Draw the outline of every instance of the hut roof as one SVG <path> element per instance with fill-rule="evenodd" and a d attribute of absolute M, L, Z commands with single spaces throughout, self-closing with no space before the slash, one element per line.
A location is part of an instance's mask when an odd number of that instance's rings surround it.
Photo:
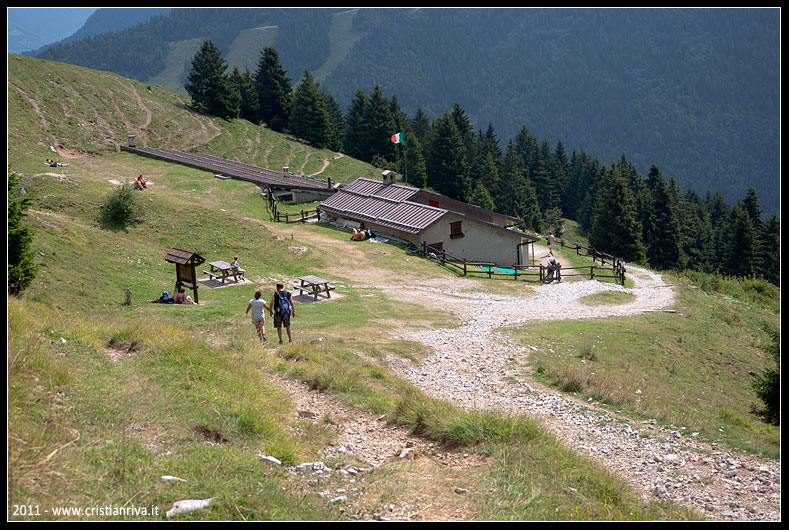
<path fill-rule="evenodd" d="M 168 262 L 178 264 L 189 264 L 198 265 L 205 262 L 204 258 L 192 251 L 172 247 L 164 259 Z"/>

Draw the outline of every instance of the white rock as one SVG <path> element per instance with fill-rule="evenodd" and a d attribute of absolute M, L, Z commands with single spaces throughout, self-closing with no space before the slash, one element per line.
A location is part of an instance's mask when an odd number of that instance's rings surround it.
<path fill-rule="evenodd" d="M 325 464 L 319 461 L 317 462 L 313 462 L 300 464 L 295 467 L 299 471 L 323 471 L 325 468 Z"/>
<path fill-rule="evenodd" d="M 209 498 L 205 499 L 193 499 L 177 501 L 173 504 L 171 509 L 165 513 L 168 520 L 176 515 L 206 508 L 213 502 L 214 498 Z"/>
<path fill-rule="evenodd" d="M 160 480 L 165 483 L 172 482 L 186 482 L 186 480 L 178 477 L 167 475 L 163 475 L 165 476 L 161 476 Z"/>
<path fill-rule="evenodd" d="M 276 458 L 271 456 L 267 456 L 259 453 L 256 456 L 262 461 L 268 463 L 278 466 L 279 466 L 283 463 L 282 462 Z"/>

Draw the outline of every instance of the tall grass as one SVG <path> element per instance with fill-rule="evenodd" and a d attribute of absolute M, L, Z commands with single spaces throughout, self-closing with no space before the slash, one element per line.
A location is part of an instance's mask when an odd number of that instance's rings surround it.
<path fill-rule="evenodd" d="M 770 366 L 767 352 L 772 330 L 779 327 L 779 316 L 766 309 L 744 310 L 739 302 L 688 286 L 676 287 L 678 302 L 674 313 L 638 315 L 626 318 L 533 323 L 512 332 L 522 344 L 540 343 L 535 337 L 550 338 L 550 343 L 530 352 L 527 360 L 533 374 L 566 392 L 589 398 L 631 415 L 656 419 L 664 424 L 684 427 L 687 433 L 698 432 L 706 438 L 750 451 L 775 456 L 780 448 L 780 436 L 778 430 L 762 421 L 753 411 L 757 396 L 753 389 L 755 377 Z M 713 396 L 727 395 L 725 403 Z"/>

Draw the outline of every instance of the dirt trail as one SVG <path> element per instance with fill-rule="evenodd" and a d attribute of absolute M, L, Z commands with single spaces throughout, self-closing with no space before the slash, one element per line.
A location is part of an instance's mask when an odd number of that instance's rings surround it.
<path fill-rule="evenodd" d="M 511 381 L 520 378 L 511 361 L 525 354 L 524 348 L 510 343 L 494 330 L 505 326 L 521 324 L 531 320 L 625 316 L 669 308 L 674 302 L 673 290 L 655 273 L 629 265 L 629 275 L 635 285 L 631 290 L 612 284 L 593 281 L 562 282 L 536 287 L 537 295 L 530 298 L 482 295 L 478 292 L 414 287 L 427 292 L 439 305 L 454 308 L 466 322 L 458 328 L 399 333 L 401 338 L 419 341 L 434 348 L 435 354 L 416 366 L 401 359 L 390 358 L 390 366 L 398 374 L 431 395 L 448 400 L 465 409 L 500 410 L 535 417 L 573 448 L 598 460 L 642 491 L 645 497 L 653 496 L 696 508 L 707 517 L 723 520 L 780 520 L 780 463 L 733 452 L 701 442 L 695 437 L 655 425 L 651 422 L 638 424 L 562 394 L 524 381 L 514 386 Z M 580 303 L 579 298 L 602 291 L 621 291 L 635 295 L 634 302 L 612 307 L 589 307 Z M 391 296 L 401 296 L 402 291 L 392 291 Z"/>
<path fill-rule="evenodd" d="M 464 323 L 454 328 L 394 332 L 397 338 L 418 341 L 433 348 L 435 353 L 417 365 L 400 358 L 391 357 L 388 364 L 394 372 L 429 394 L 467 409 L 499 410 L 535 418 L 577 451 L 596 459 L 641 491 L 645 498 L 654 497 L 693 507 L 709 518 L 730 521 L 780 521 L 780 462 L 760 459 L 701 442 L 698 438 L 657 426 L 651 422 L 637 423 L 522 379 L 511 362 L 527 353 L 523 348 L 509 342 L 497 329 L 542 319 L 621 317 L 670 308 L 674 302 L 674 290 L 658 274 L 628 265 L 628 276 L 635 283 L 633 288 L 595 281 L 567 281 L 534 287 L 536 295 L 499 295 L 486 293 L 477 281 L 457 281 L 448 289 L 446 279 L 422 279 L 417 286 L 407 278 L 371 274 L 363 249 L 350 247 L 343 252 L 357 264 L 352 270 L 365 271 L 363 276 L 348 279 L 368 282 L 365 288 L 378 288 L 393 299 L 430 305 L 438 310 L 455 312 Z M 634 294 L 634 302 L 613 306 L 588 306 L 580 303 L 579 298 L 602 291 L 618 291 Z M 300 238 L 318 247 L 336 250 L 337 241 L 314 234 L 301 232 Z M 377 436 L 387 436 L 384 430 L 366 429 L 363 436 L 373 443 Z M 348 274 L 348 269 L 337 264 L 333 272 Z M 372 278 L 386 278 L 386 283 L 368 284 Z M 547 256 L 547 248 L 537 247 L 537 256 Z M 403 440 L 401 432 L 397 434 L 398 443 Z"/>

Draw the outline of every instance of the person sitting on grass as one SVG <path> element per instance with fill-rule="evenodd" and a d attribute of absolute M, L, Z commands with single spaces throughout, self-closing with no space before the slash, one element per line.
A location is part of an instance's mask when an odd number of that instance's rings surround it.
<path fill-rule="evenodd" d="M 185 291 L 183 288 L 179 288 L 178 292 L 176 294 L 173 298 L 173 302 L 177 304 L 181 304 L 186 303 L 186 298 Z"/>
<path fill-rule="evenodd" d="M 150 300 L 147 302 L 152 303 L 164 303 L 169 304 L 174 303 L 174 300 L 170 295 L 169 291 L 163 291 L 161 297 L 160 295 L 159 299 L 154 300 Z"/>
<path fill-rule="evenodd" d="M 135 188 L 141 191 L 147 188 L 147 183 L 150 181 L 141 175 L 139 175 L 134 184 Z"/>

